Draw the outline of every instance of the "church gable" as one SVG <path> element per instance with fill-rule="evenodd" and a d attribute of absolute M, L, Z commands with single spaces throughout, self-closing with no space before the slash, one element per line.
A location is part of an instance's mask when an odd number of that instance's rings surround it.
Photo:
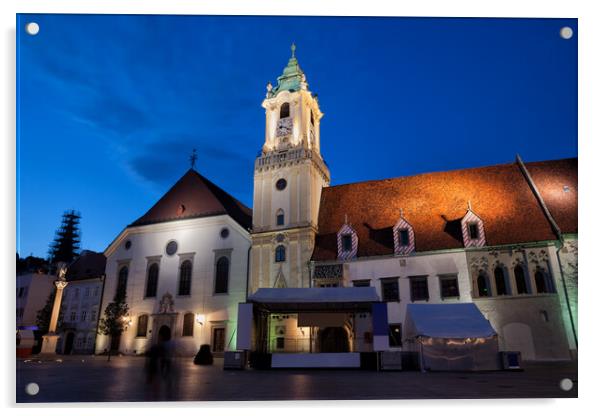
<path fill-rule="evenodd" d="M 251 210 L 226 192 L 191 168 L 152 208 L 129 226 L 137 226 L 177 220 L 228 214 L 245 229 L 251 228 Z"/>

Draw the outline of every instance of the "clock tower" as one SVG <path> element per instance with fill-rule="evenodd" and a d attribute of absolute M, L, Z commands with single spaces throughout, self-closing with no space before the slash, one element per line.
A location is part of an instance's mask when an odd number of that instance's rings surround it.
<path fill-rule="evenodd" d="M 310 91 L 306 78 L 295 56 L 295 44 L 291 48 L 292 54 L 275 87 L 268 82 L 266 96 L 262 103 L 266 115 L 265 140 L 260 154 L 255 161 L 252 242 L 250 270 L 249 295 L 262 287 L 309 287 L 309 262 L 312 254 L 317 228 L 319 206 L 322 188 L 329 185 L 330 173 L 320 154 L 320 121 L 323 115 L 319 107 L 317 96 Z"/>

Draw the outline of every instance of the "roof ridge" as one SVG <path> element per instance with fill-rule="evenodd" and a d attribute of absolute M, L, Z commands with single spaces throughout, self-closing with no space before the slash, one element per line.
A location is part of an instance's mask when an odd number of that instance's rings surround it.
<path fill-rule="evenodd" d="M 493 168 L 503 166 L 508 166 L 517 165 L 516 160 L 511 162 L 494 164 L 490 165 L 478 166 L 463 168 L 428 172 L 424 172 L 408 175 L 391 177 L 379 179 L 371 179 L 360 181 L 334 185 L 325 188 L 325 189 L 371 183 L 380 182 L 391 180 L 397 180 L 401 179 L 412 178 L 429 175 L 443 174 L 448 173 L 464 171 L 471 171 L 479 169 Z M 525 162 L 526 165 L 554 162 L 568 161 L 578 159 L 575 157 L 570 157 L 568 158 L 543 160 L 537 161 Z"/>

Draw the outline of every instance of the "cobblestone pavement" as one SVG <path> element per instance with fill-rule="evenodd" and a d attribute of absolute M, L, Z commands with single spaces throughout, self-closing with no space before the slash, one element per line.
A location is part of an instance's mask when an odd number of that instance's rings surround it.
<path fill-rule="evenodd" d="M 222 369 L 222 361 L 218 359 L 213 366 L 194 366 L 191 359 L 181 359 L 174 365 L 169 378 L 149 383 L 145 375 L 143 357 L 113 357 L 109 363 L 105 357 L 83 356 L 60 357 L 62 361 L 17 361 L 16 399 L 18 403 L 65 402 L 87 402 L 160 401 L 174 400 L 193 401 L 225 400 L 386 399 L 502 398 L 548 398 L 577 397 L 577 367 L 575 363 L 547 363 L 527 366 L 522 372 L 442 373 L 398 372 L 374 372 L 354 370 L 309 370 L 235 371 Z M 563 378 L 570 378 L 574 383 L 573 389 L 567 393 L 558 386 Z M 38 383 L 39 393 L 33 396 L 26 393 L 28 383 Z"/>

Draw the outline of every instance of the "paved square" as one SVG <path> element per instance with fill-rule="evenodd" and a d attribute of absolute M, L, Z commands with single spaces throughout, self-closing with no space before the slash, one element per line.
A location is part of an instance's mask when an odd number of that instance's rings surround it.
<path fill-rule="evenodd" d="M 185 401 L 236 400 L 371 399 L 434 399 L 457 398 L 548 398 L 577 397 L 577 367 L 575 363 L 550 363 L 530 365 L 522 372 L 446 373 L 394 372 L 376 372 L 352 370 L 309 370 L 235 371 L 222 369 L 222 360 L 217 359 L 215 365 L 207 367 L 192 365 L 192 359 L 178 359 L 168 377 L 151 384 L 147 382 L 144 357 L 113 357 L 109 363 L 105 357 L 83 356 L 60 357 L 62 362 L 17 361 L 17 403 L 64 402 Z M 38 383 L 40 392 L 34 396 L 27 395 L 25 389 L 28 383 Z M 570 378 L 574 384 L 572 391 L 566 392 L 559 387 L 563 378 Z"/>

